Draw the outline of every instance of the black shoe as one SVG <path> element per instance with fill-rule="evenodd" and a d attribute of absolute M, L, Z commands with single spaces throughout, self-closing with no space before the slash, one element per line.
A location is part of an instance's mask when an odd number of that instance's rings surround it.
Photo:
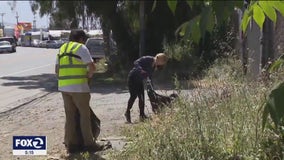
<path fill-rule="evenodd" d="M 110 142 L 108 141 L 107 143 L 103 143 L 103 144 L 96 143 L 92 145 L 84 147 L 84 151 L 92 152 L 96 152 L 105 150 L 111 148 L 112 148 L 112 146 Z"/>
<path fill-rule="evenodd" d="M 131 118 L 130 111 L 126 111 L 124 115 L 128 123 L 131 123 Z"/>
<path fill-rule="evenodd" d="M 141 122 L 143 122 L 147 119 L 150 117 L 148 117 L 144 114 L 142 116 L 141 114 L 139 118 Z"/>
<path fill-rule="evenodd" d="M 94 145 L 86 146 L 84 147 L 84 151 L 93 152 L 102 151 L 104 147 L 103 145 L 95 144 Z"/>
<path fill-rule="evenodd" d="M 68 154 L 69 152 L 69 154 L 81 152 L 83 150 L 83 146 L 81 145 L 72 145 L 66 146 L 65 144 L 65 147 L 67 151 Z"/>

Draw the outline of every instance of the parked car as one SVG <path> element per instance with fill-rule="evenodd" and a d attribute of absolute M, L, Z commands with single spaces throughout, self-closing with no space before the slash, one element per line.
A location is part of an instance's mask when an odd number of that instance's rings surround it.
<path fill-rule="evenodd" d="M 42 48 L 46 48 L 47 44 L 47 40 L 43 41 L 40 41 L 39 43 L 39 47 Z"/>
<path fill-rule="evenodd" d="M 56 49 L 60 48 L 63 43 L 63 41 L 57 40 L 47 40 L 46 43 L 46 48 L 51 48 Z"/>
<path fill-rule="evenodd" d="M 63 38 L 60 40 L 64 42 L 64 43 L 69 41 L 69 39 L 67 38 Z"/>
<path fill-rule="evenodd" d="M 10 52 L 16 52 L 16 47 L 17 45 L 16 40 L 12 37 L 1 37 L 0 40 L 0 42 L 4 41 L 8 41 L 12 46 L 12 51 Z"/>
<path fill-rule="evenodd" d="M 56 48 L 57 46 L 57 42 L 54 40 L 47 40 L 46 43 L 46 48 Z"/>
<path fill-rule="evenodd" d="M 57 44 L 57 48 L 59 48 L 65 43 L 67 42 L 63 40 L 56 40 Z"/>
<path fill-rule="evenodd" d="M 33 39 L 31 43 L 31 46 L 34 47 L 39 47 L 40 41 L 39 39 Z"/>
<path fill-rule="evenodd" d="M 104 42 L 102 38 L 88 38 L 85 44 L 87 48 L 88 48 L 91 55 L 95 62 L 96 61 L 100 60 L 100 59 L 105 57 Z"/>
<path fill-rule="evenodd" d="M 1 54 L 3 52 L 8 52 L 12 53 L 13 52 L 13 48 L 12 44 L 8 41 L 0 41 L 0 50 Z"/>

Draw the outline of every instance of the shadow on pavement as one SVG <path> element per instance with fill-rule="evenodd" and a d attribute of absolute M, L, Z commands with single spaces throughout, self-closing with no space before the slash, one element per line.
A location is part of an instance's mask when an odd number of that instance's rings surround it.
<path fill-rule="evenodd" d="M 3 77 L 0 79 L 7 80 L 1 85 L 4 86 L 18 86 L 18 88 L 23 89 L 31 90 L 32 89 L 43 89 L 44 91 L 51 92 L 56 92 L 58 91 L 57 84 L 57 79 L 54 74 L 39 74 L 41 75 L 22 76 L 16 77 L 18 76 L 11 76 Z M 91 82 L 91 93 L 109 94 L 110 93 L 124 93 L 128 92 L 127 85 L 126 77 L 120 78 L 122 77 L 115 77 L 106 73 L 95 73 Z M 164 90 L 173 89 L 173 86 L 169 85 L 165 85 L 160 82 L 156 82 L 154 79 L 154 88 L 159 90 L 162 89 Z"/>
<path fill-rule="evenodd" d="M 5 82 L 1 85 L 4 86 L 18 86 L 18 88 L 23 89 L 28 89 L 26 90 L 35 89 L 44 89 L 44 90 L 49 92 L 53 92 L 57 91 L 57 82 L 56 78 L 54 74 L 42 74 L 40 75 L 34 75 L 22 77 L 12 76 L 3 77 L 0 79 L 8 80 L 8 82 Z"/>
<path fill-rule="evenodd" d="M 41 75 L 21 76 L 11 76 L 3 77 L 0 79 L 7 80 L 1 85 L 4 86 L 8 86 L 6 87 L 12 86 L 16 86 L 21 89 L 25 89 L 29 90 L 34 89 L 43 89 L 44 91 L 51 92 L 56 92 L 58 91 L 57 84 L 57 79 L 54 74 L 39 74 Z M 125 83 L 116 81 L 104 74 L 96 73 L 93 79 L 92 78 L 91 92 L 94 93 L 106 94 L 113 93 L 123 93 L 127 91 L 126 85 Z"/>

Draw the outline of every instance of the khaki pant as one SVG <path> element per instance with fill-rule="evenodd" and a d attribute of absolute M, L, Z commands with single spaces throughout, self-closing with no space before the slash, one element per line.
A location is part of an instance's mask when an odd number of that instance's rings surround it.
<path fill-rule="evenodd" d="M 90 107 L 89 103 L 90 99 L 90 93 L 72 93 L 62 92 L 66 117 L 65 130 L 65 135 L 64 140 L 66 147 L 81 146 L 89 146 L 93 144 L 94 144 L 95 140 L 92 131 L 90 115 Z M 79 123 L 78 121 L 79 118 Z"/>

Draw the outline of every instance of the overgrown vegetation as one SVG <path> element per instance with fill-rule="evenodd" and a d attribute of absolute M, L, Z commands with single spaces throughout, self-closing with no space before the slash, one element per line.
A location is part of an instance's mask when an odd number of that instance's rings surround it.
<path fill-rule="evenodd" d="M 199 82 L 198 87 L 188 93 L 183 93 L 181 98 L 169 108 L 157 116 L 153 116 L 151 121 L 150 121 L 126 128 L 124 132 L 129 138 L 129 142 L 124 151 L 113 154 L 113 159 L 119 159 L 123 160 L 130 159 L 148 160 L 165 159 L 177 160 L 190 159 L 230 159 L 234 160 L 241 159 L 259 159 L 263 160 L 274 159 L 283 159 L 284 146 L 283 135 L 283 130 L 276 130 L 271 120 L 268 120 L 268 126 L 262 131 L 262 117 L 263 105 L 267 95 L 273 86 L 283 79 L 275 74 L 269 84 L 260 81 L 256 82 L 249 82 L 242 76 L 241 65 L 237 59 L 232 58 L 228 60 L 218 60 L 208 71 L 205 78 Z M 279 72 L 280 75 L 284 72 Z"/>
<path fill-rule="evenodd" d="M 126 71 L 122 71 L 115 73 L 108 72 L 108 65 L 110 65 L 105 62 L 107 62 L 106 59 L 102 59 L 96 62 L 96 71 L 94 74 L 92 81 L 92 85 L 113 85 L 120 86 L 120 85 L 125 87 L 127 75 Z"/>
<path fill-rule="evenodd" d="M 195 48 L 199 50 L 196 56 L 206 63 L 219 56 L 216 52 L 212 52 L 215 40 L 222 36 L 222 33 L 213 34 L 215 28 L 228 25 L 236 8 L 243 9 L 245 5 L 247 9 L 244 11 L 241 28 L 244 32 L 252 19 L 262 28 L 266 16 L 275 23 L 278 11 L 284 16 L 283 1 L 272 1 L 268 3 L 264 1 L 254 0 L 237 1 L 213 0 L 189 0 L 185 1 L 171 0 L 162 1 L 154 0 L 145 1 L 142 5 L 141 1 L 120 0 L 106 1 L 73 1 L 55 0 L 49 1 L 41 0 L 31 1 L 31 8 L 34 14 L 39 11 L 40 15 L 50 15 L 50 29 L 70 29 L 81 27 L 85 29 L 90 25 L 97 26 L 96 20 L 98 19 L 104 34 L 104 39 L 106 43 L 106 55 L 110 57 L 110 44 L 109 42 L 110 36 L 115 40 L 117 48 L 117 56 L 112 68 L 117 68 L 128 69 L 132 66 L 132 62 L 139 57 L 139 46 L 141 25 L 139 20 L 140 14 L 140 6 L 143 6 L 145 18 L 145 30 L 144 34 L 145 40 L 145 46 L 143 55 L 154 55 L 159 52 L 163 52 L 163 46 L 162 42 L 166 39 L 170 44 L 180 40 L 182 36 L 186 40 L 190 40 L 196 44 Z"/>
<path fill-rule="evenodd" d="M 172 79 L 172 77 L 176 77 L 179 80 L 190 80 L 200 78 L 204 75 L 204 71 L 214 63 L 217 58 L 224 58 L 232 56 L 234 53 L 235 37 L 236 31 L 235 33 L 232 26 L 224 23 L 224 24 L 214 28 L 212 32 L 207 34 L 206 38 L 201 39 L 199 45 L 194 44 L 194 42 L 190 40 L 185 40 L 174 42 L 167 43 L 165 40 L 163 43 L 163 48 L 164 52 L 168 55 L 170 59 L 167 65 L 167 67 L 164 71 L 155 73 L 160 76 L 163 81 L 166 79 Z"/>

